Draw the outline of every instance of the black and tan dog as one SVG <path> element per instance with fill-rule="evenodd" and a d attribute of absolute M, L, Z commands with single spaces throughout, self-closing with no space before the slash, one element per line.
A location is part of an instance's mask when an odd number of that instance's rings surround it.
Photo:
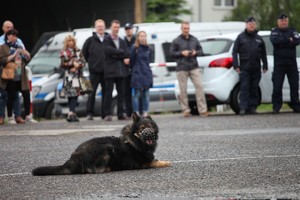
<path fill-rule="evenodd" d="M 60 166 L 50 166 L 38 167 L 32 171 L 32 175 L 38 176 L 49 175 L 59 175 L 82 174 L 87 174 L 100 173 L 112 171 L 137 169 L 156 168 L 171 166 L 169 161 L 159 161 L 154 159 L 154 154 L 157 144 L 159 130 L 157 125 L 150 116 L 144 118 L 134 113 L 132 117 L 133 118 L 133 122 L 122 129 L 120 137 L 101 137 L 92 139 L 81 144 L 70 157 L 70 159 Z"/>

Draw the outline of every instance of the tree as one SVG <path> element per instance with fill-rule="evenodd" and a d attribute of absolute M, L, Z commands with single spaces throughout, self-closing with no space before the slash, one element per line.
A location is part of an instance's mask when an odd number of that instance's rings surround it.
<path fill-rule="evenodd" d="M 178 22 L 182 21 L 178 18 L 181 15 L 190 15 L 191 11 L 187 9 L 183 8 L 187 1 L 183 0 L 174 0 L 170 1 L 166 0 L 147 0 L 146 2 L 147 8 L 147 12 L 145 22 L 167 22 L 171 21 Z"/>
<path fill-rule="evenodd" d="M 280 13 L 284 13 L 289 16 L 290 26 L 295 28 L 300 32 L 300 13 L 298 12 L 300 8 L 300 0 L 250 0 L 252 1 L 244 0 L 238 0 L 237 6 L 232 12 L 232 16 L 225 18 L 225 21 L 243 21 L 249 16 L 253 16 L 256 20 L 259 26 L 260 30 L 270 30 L 271 28 L 276 26 L 276 22 L 277 18 Z"/>

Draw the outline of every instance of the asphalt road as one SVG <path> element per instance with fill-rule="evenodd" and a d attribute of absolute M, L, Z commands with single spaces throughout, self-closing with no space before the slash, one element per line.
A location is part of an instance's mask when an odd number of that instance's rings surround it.
<path fill-rule="evenodd" d="M 120 121 L 104 122 L 99 119 L 88 121 L 82 118 L 80 123 L 68 123 L 64 120 L 43 121 L 36 124 L 14 125 L 0 126 L 0 199 L 6 200 L 11 199 L 123 199 L 214 199 L 222 200 L 229 199 L 300 199 L 300 115 L 292 113 L 282 113 L 278 115 L 263 114 L 243 116 L 229 115 L 215 115 L 205 118 L 196 116 L 184 119 L 180 114 L 168 115 L 153 115 L 153 119 L 157 122 L 160 128 L 159 144 L 155 155 L 157 159 L 172 161 L 172 166 L 167 168 L 113 172 L 101 174 L 60 176 L 34 177 L 30 174 L 31 170 L 37 166 L 62 164 L 68 159 L 75 148 L 82 142 L 94 137 L 118 135 L 121 128 L 130 121 Z"/>

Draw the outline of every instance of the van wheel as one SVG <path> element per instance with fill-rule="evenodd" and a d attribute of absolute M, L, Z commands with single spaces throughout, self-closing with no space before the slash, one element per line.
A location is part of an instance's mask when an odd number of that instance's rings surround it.
<path fill-rule="evenodd" d="M 234 114 L 239 114 L 239 109 L 240 111 L 239 104 L 239 99 L 240 91 L 240 87 L 241 86 L 237 85 L 232 92 L 231 96 L 230 105 L 231 109 L 236 113 Z"/>
<path fill-rule="evenodd" d="M 199 113 L 197 107 L 197 103 L 193 101 L 189 101 L 189 106 L 191 110 L 191 114 L 194 115 L 199 115 Z"/>
<path fill-rule="evenodd" d="M 50 101 L 52 102 L 49 102 L 46 108 L 45 114 L 45 118 L 48 119 L 54 119 L 55 117 L 54 102 L 55 101 Z"/>

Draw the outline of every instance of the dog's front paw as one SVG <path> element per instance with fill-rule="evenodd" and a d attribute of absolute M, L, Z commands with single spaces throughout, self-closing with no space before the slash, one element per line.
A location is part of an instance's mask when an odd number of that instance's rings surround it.
<path fill-rule="evenodd" d="M 154 160 L 156 161 L 152 161 L 150 164 L 150 167 L 153 168 L 158 168 L 167 167 L 171 166 L 171 162 L 170 161 L 166 161 Z"/>

